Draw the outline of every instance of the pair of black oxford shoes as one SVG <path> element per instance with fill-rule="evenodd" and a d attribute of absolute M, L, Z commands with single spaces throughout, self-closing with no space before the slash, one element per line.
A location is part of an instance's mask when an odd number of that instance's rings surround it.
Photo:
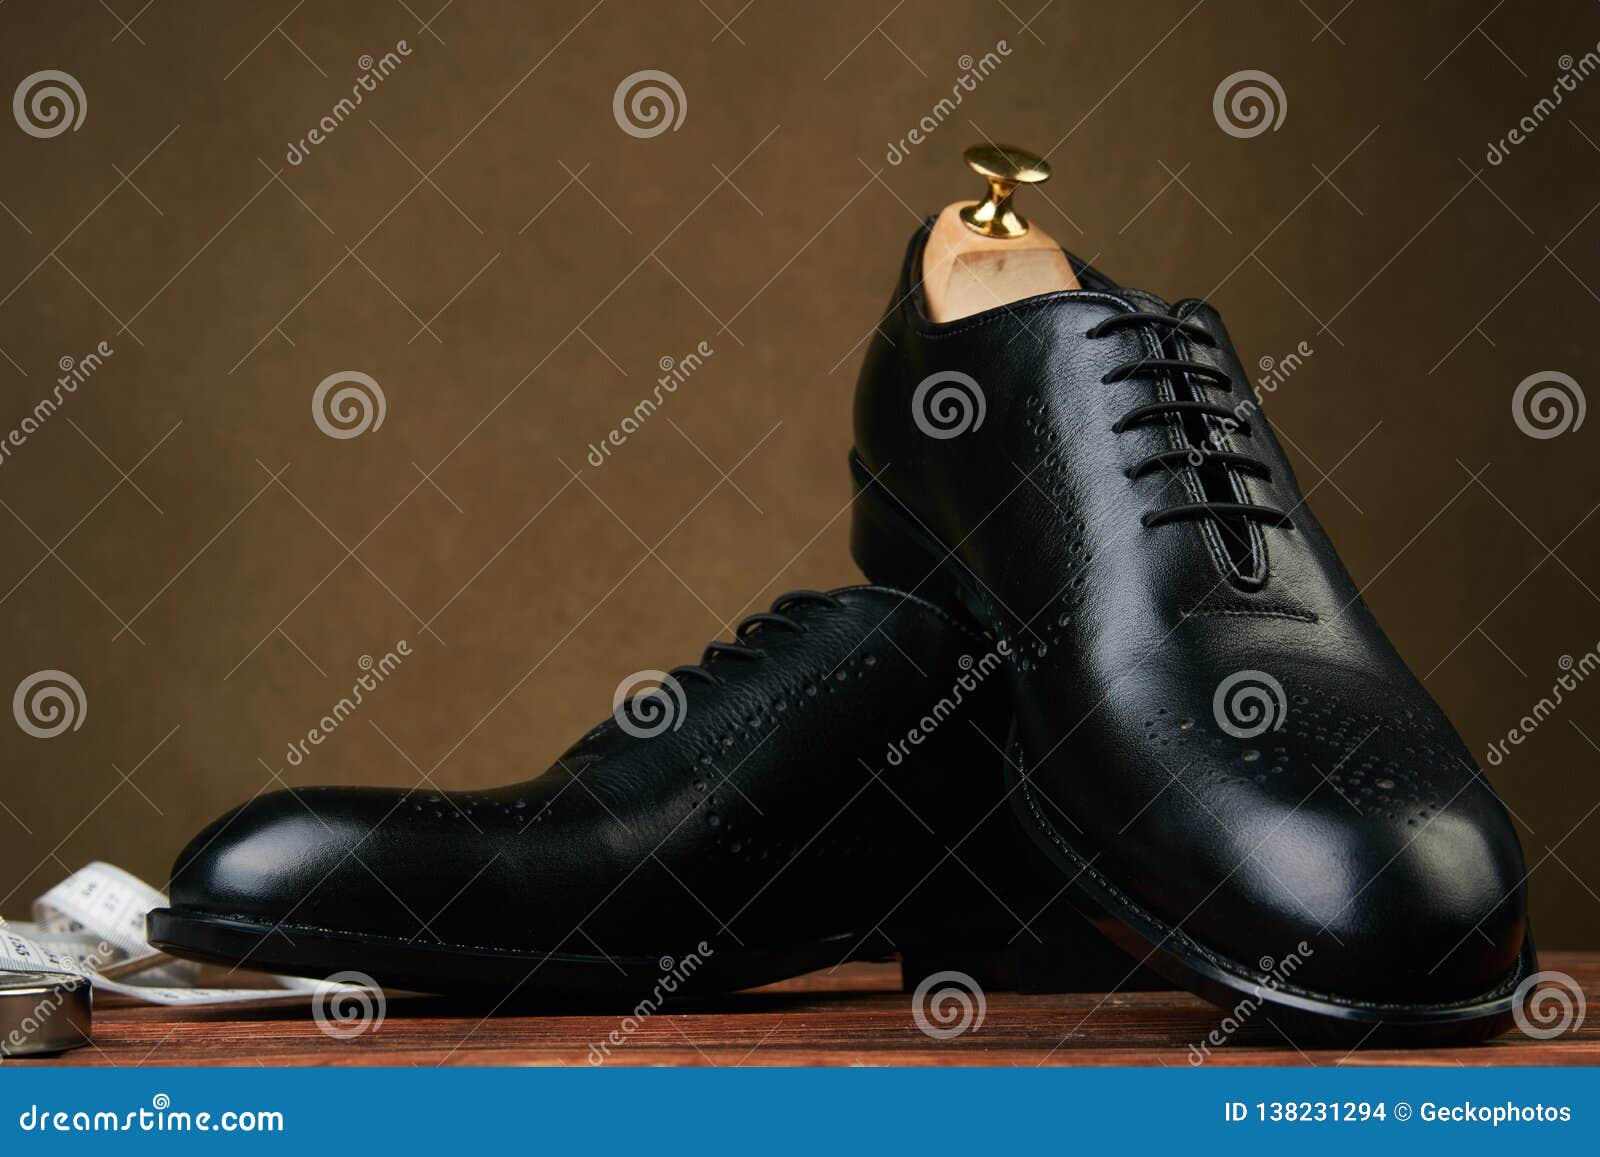
<path fill-rule="evenodd" d="M 1215 310 L 1198 300 L 1169 303 L 1072 260 L 1080 285 L 942 325 L 927 319 L 917 281 L 927 226 L 913 237 L 899 285 L 866 357 L 855 404 L 853 555 L 875 585 L 793 593 L 617 709 L 539 776 L 482 793 L 326 787 L 265 794 L 213 822 L 176 859 L 168 906 L 149 915 L 151 942 L 179 956 L 313 977 L 356 969 L 391 987 L 516 1001 L 633 1003 L 669 975 L 677 993 L 722 993 L 853 960 L 901 954 L 907 981 L 956 968 L 984 986 L 1107 991 L 1166 979 L 1232 1010 L 1244 1005 L 1298 1039 L 1430 1044 L 1486 1037 L 1507 1027 L 1521 983 L 1538 969 L 1527 922 L 1522 855 L 1508 815 L 1446 718 L 1387 641 L 1308 508 Z"/>

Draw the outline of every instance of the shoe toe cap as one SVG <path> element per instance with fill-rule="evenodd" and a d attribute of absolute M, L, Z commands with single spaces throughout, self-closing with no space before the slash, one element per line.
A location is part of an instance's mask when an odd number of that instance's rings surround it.
<path fill-rule="evenodd" d="M 1437 1003 L 1476 999 L 1493 990 L 1513 972 L 1526 935 L 1522 861 L 1514 833 L 1499 804 L 1485 791 L 1423 816 L 1400 818 L 1358 811 L 1339 799 L 1261 820 L 1268 833 L 1244 835 L 1250 847 L 1235 847 L 1243 862 L 1198 920 L 1212 937 L 1237 942 L 1244 930 L 1251 946 L 1276 959 L 1293 951 L 1305 964 L 1296 981 L 1311 989 L 1362 1000 Z"/>
<path fill-rule="evenodd" d="M 1197 696 L 1142 708 L 1122 730 L 1142 737 L 1141 759 L 1127 763 L 1127 751 L 1102 753 L 1133 769 L 1114 808 L 1096 816 L 1097 826 L 1120 834 L 1097 844 L 1111 881 L 1198 953 L 1236 973 L 1270 971 L 1262 962 L 1296 958 L 1294 985 L 1336 1000 L 1415 1006 L 1477 1001 L 1514 979 L 1527 936 L 1523 859 L 1511 818 L 1440 712 L 1419 688 L 1398 680 L 1391 686 L 1306 677 L 1283 679 L 1275 714 L 1231 720 L 1220 707 Z"/>
<path fill-rule="evenodd" d="M 179 854 L 172 869 L 169 890 L 172 907 L 190 912 L 276 923 L 294 917 L 310 924 L 326 914 L 331 898 L 342 893 L 341 907 L 356 912 L 378 899 L 379 884 L 363 885 L 356 850 L 382 812 L 367 816 L 377 801 L 357 789 L 294 789 L 264 794 L 228 812 L 203 829 Z"/>

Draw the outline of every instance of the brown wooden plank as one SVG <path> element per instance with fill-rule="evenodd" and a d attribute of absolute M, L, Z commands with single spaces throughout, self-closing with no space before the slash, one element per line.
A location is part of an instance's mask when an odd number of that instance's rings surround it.
<path fill-rule="evenodd" d="M 990 992 L 982 1028 L 948 1041 L 932 1040 L 916 1028 L 895 964 L 856 964 L 645 1019 L 605 1063 L 627 1065 L 1189 1065 L 1189 1046 L 1217 1027 L 1220 1011 L 1183 992 L 1050 995 Z M 380 1028 L 346 1041 L 325 1036 L 300 1005 L 187 1011 L 105 1002 L 96 1011 L 95 1044 L 57 1058 L 7 1062 L 13 1064 L 135 1065 L 590 1065 L 590 1048 L 619 1026 L 618 1014 L 549 1015 L 524 1012 L 490 1016 L 431 998 L 395 997 Z M 1580 1029 L 1550 1041 L 1531 1040 L 1515 1030 L 1494 1041 L 1453 1050 L 1298 1050 L 1266 1023 L 1247 1024 L 1230 1044 L 1213 1052 L 1208 1063 L 1226 1065 L 1600 1065 L 1599 1013 Z M 1544 953 L 1543 967 L 1572 974 L 1587 993 L 1600 992 L 1600 953 Z"/>

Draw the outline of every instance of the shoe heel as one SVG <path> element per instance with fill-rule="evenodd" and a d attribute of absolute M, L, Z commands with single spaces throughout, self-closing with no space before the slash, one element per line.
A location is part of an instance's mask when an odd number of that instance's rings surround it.
<path fill-rule="evenodd" d="M 852 508 L 851 553 L 859 568 L 873 582 L 965 610 L 982 623 L 982 611 L 966 594 L 958 577 L 958 570 L 946 551 L 922 530 L 881 483 L 876 481 L 852 453 L 851 469 L 855 498 Z"/>

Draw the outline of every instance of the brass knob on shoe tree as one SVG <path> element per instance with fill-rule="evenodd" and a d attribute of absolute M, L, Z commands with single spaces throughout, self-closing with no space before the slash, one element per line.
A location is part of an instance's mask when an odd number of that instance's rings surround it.
<path fill-rule="evenodd" d="M 985 237 L 1000 239 L 1015 239 L 1026 235 L 1030 226 L 1011 206 L 1012 195 L 1019 185 L 1042 183 L 1051 177 L 1051 168 L 1044 159 L 1026 150 L 1009 146 L 979 145 L 967 149 L 964 154 L 966 165 L 988 181 L 988 194 L 983 200 L 959 210 L 960 219 L 967 228 Z"/>

